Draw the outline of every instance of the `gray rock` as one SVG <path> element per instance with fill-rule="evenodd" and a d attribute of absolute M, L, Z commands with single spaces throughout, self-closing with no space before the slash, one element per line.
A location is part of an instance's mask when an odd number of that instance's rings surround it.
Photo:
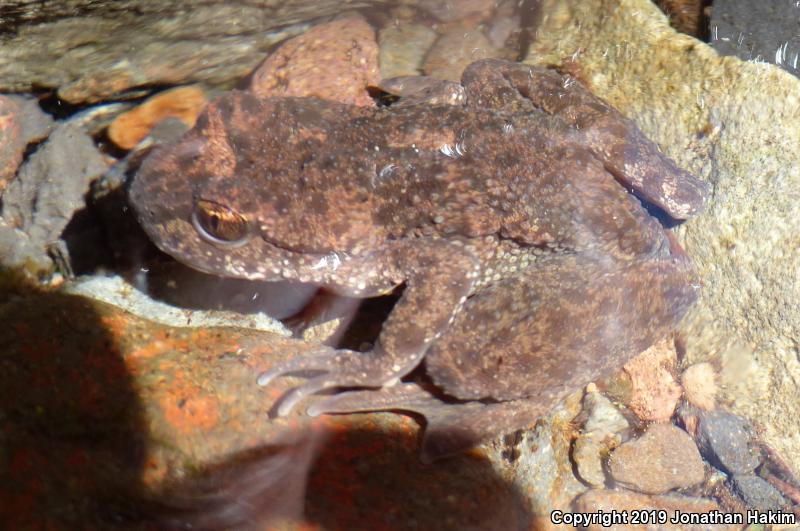
<path fill-rule="evenodd" d="M 737 474 L 733 476 L 732 481 L 734 492 L 747 504 L 748 508 L 755 509 L 761 511 L 784 509 L 788 504 L 786 500 L 777 489 L 768 482 L 760 477 L 752 474 Z"/>
<path fill-rule="evenodd" d="M 609 468 L 612 477 L 618 484 L 637 491 L 650 494 L 662 494 L 674 489 L 692 486 L 704 480 L 704 465 L 693 440 L 686 432 L 671 424 L 652 424 L 640 438 L 625 443 L 613 452 L 609 461 Z"/>
<path fill-rule="evenodd" d="M 54 123 L 51 117 L 42 111 L 35 98 L 21 95 L 0 95 L 0 197 L 7 184 L 12 180 L 23 158 L 23 154 L 28 144 L 46 137 L 53 129 Z"/>
<path fill-rule="evenodd" d="M 77 124 L 62 124 L 52 133 L 47 141 L 21 167 L 17 177 L 8 187 L 3 195 L 2 220 L 0 231 L 0 265 L 10 268 L 24 268 L 30 273 L 36 275 L 46 273 L 49 263 L 48 248 L 57 242 L 75 211 L 85 206 L 84 198 L 89 190 L 90 182 L 100 176 L 107 168 L 107 164 L 89 136 Z"/>
<path fill-rule="evenodd" d="M 148 297 L 119 276 L 96 276 L 86 278 L 76 282 L 67 284 L 63 292 L 82 296 L 107 303 L 139 317 L 169 326 L 178 327 L 197 327 L 206 328 L 226 326 L 271 332 L 288 338 L 292 334 L 279 322 L 260 312 L 247 314 L 221 310 L 195 310 L 176 307 Z"/>
<path fill-rule="evenodd" d="M 720 410 L 708 411 L 698 410 L 697 442 L 705 458 L 714 465 L 731 474 L 746 474 L 752 472 L 760 463 L 760 455 L 751 447 L 752 431 L 746 420 L 728 412 Z"/>
<path fill-rule="evenodd" d="M 573 445 L 572 458 L 575 463 L 578 475 L 582 480 L 591 485 L 599 487 L 605 485 L 606 479 L 603 463 L 610 450 L 617 447 L 621 442 L 621 437 L 619 433 L 629 428 L 628 422 L 610 400 L 595 390 L 587 390 L 583 403 L 583 410 L 589 414 L 580 434 Z"/>
<path fill-rule="evenodd" d="M 714 0 L 709 26 L 710 32 L 710 43 L 721 55 L 732 55 L 745 60 L 763 61 L 777 65 L 796 75 L 800 66 L 800 34 L 798 34 L 798 19 L 800 15 L 800 6 L 797 2 L 785 0 L 779 1 L 755 2 L 748 0 Z"/>

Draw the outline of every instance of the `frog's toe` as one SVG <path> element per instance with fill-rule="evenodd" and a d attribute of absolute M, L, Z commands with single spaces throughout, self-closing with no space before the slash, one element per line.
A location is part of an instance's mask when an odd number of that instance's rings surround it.
<path fill-rule="evenodd" d="M 380 389 L 342 392 L 318 401 L 313 404 L 308 408 L 307 413 L 312 416 L 316 416 L 324 414 L 341 414 L 376 411 L 403 410 L 417 412 L 426 405 L 438 401 L 432 395 L 414 383 L 398 383 L 394 385 L 387 384 Z"/>
<path fill-rule="evenodd" d="M 370 375 L 365 373 L 352 374 L 348 372 L 330 372 L 311 378 L 305 383 L 292 389 L 283 396 L 276 410 L 277 416 L 287 416 L 301 400 L 326 389 L 342 387 L 361 387 L 370 385 L 368 379 Z M 316 416 L 329 412 L 325 409 L 315 408 L 313 405 L 307 409 L 306 413 L 311 416 Z M 373 377 L 377 381 L 377 377 Z"/>
<path fill-rule="evenodd" d="M 323 355 L 315 356 L 304 356 L 291 359 L 283 363 L 278 364 L 268 370 L 261 373 L 257 378 L 257 384 L 260 386 L 266 386 L 280 376 L 287 375 L 310 372 L 316 372 L 330 370 L 326 368 L 327 363 L 323 359 L 330 357 Z"/>
<path fill-rule="evenodd" d="M 379 350 L 368 353 L 362 353 L 346 350 L 325 349 L 320 355 L 295 358 L 268 370 L 258 376 L 257 383 L 263 387 L 279 376 L 298 373 L 315 373 L 307 382 L 290 390 L 283 398 L 276 412 L 280 416 L 285 416 L 294 408 L 297 403 L 306 397 L 327 389 L 336 388 L 378 388 L 396 383 L 403 376 L 412 370 L 420 360 L 415 358 L 407 364 L 396 364 L 382 356 Z M 308 413 L 314 415 L 323 412 L 312 410 Z"/>

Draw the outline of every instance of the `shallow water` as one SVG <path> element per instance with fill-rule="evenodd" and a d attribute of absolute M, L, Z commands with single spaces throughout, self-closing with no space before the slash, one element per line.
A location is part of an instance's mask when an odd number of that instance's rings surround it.
<path fill-rule="evenodd" d="M 798 181 L 790 160 L 770 179 L 771 164 L 735 175 L 720 171 L 726 133 L 734 127 L 725 102 L 711 91 L 736 75 L 738 65 L 704 69 L 711 61 L 702 43 L 673 33 L 658 10 L 642 0 L 588 3 L 549 0 L 382 3 L 358 2 L 202 2 L 72 2 L 57 3 L 6 2 L 0 9 L 0 333 L 0 415 L 5 425 L 0 461 L 0 519 L 14 528 L 156 528 L 193 525 L 200 528 L 329 529 L 526 529 L 549 520 L 552 510 L 592 512 L 651 508 L 657 517 L 678 511 L 699 513 L 761 511 L 753 514 L 790 523 L 800 504 L 795 418 L 790 414 L 798 378 L 797 337 L 800 322 L 778 293 L 796 293 L 797 280 L 765 271 L 769 263 L 793 264 L 796 240 L 784 240 L 798 216 L 776 204 L 782 221 L 750 241 L 774 239 L 778 257 L 736 260 L 748 247 L 733 191 L 724 184 L 737 179 L 756 197 L 760 188 Z M 410 96 L 385 93 L 386 77 L 426 75 L 458 83 L 467 64 L 490 57 L 559 68 L 571 83 L 582 83 L 636 122 L 679 166 L 713 185 L 706 213 L 686 221 L 675 220 L 637 191 L 636 200 L 665 226 L 676 227 L 663 252 L 696 258 L 701 296 L 695 313 L 702 316 L 725 304 L 717 274 L 742 290 L 742 308 L 759 299 L 746 326 L 730 316 L 745 313 L 720 309 L 712 325 L 693 314 L 676 331 L 635 360 L 570 395 L 548 415 L 459 456 L 427 465 L 419 460 L 422 418 L 392 412 L 320 417 L 312 423 L 301 412 L 276 420 L 274 404 L 301 379 L 283 379 L 265 389 L 256 385 L 257 374 L 291 358 L 320 353 L 319 341 L 368 353 L 407 286 L 402 280 L 367 301 L 329 285 L 225 278 L 191 269 L 158 250 L 143 232 L 126 196 L 130 183 L 152 150 L 186 134 L 208 103 L 234 89 L 252 91 L 261 97 L 312 96 L 387 111 Z M 676 46 L 709 81 L 674 85 L 667 62 L 638 60 L 643 44 L 618 40 L 613 48 L 599 36 L 627 32 L 667 35 L 658 47 Z M 673 24 L 726 52 L 731 40 L 708 2 L 662 2 Z M 674 425 L 683 453 L 674 482 L 655 493 L 642 478 L 666 478 L 673 440 L 643 438 L 652 422 Z M 761 63 L 756 37 L 772 28 L 756 8 L 750 34 L 741 19 L 724 21 L 745 36 L 730 53 Z M 764 42 L 767 60 L 795 73 L 791 39 Z M 458 402 L 436 387 L 422 364 L 404 378 L 432 394 L 438 405 Z M 442 165 L 470 153 L 469 139 L 455 138 L 441 149 Z M 615 469 L 607 457 L 620 445 L 645 447 L 627 461 Z M 685 119 L 680 105 L 668 106 L 689 91 L 702 117 Z M 320 268 L 348 258 L 348 250 L 326 254 Z M 404 169 L 400 161 L 375 175 L 386 180 Z M 637 80 L 619 87 L 620 71 L 611 56 Z M 761 330 L 777 330 L 766 340 L 749 330 L 757 320 Z M 461 404 L 474 409 L 497 403 L 490 398 Z M 298 214 L 295 227 L 314 222 L 310 211 Z M 759 114 L 788 115 L 779 102 Z M 217 209 L 211 224 L 237 212 Z M 440 238 L 419 227 L 414 238 Z M 721 247 L 730 261 L 708 258 Z M 666 107 L 676 119 L 658 122 Z M 617 19 L 639 27 L 613 27 Z"/>

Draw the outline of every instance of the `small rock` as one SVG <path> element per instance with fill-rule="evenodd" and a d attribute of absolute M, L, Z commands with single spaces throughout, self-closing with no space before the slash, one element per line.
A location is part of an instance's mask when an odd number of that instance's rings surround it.
<path fill-rule="evenodd" d="M 573 447 L 572 458 L 575 463 L 579 477 L 587 483 L 593 486 L 603 486 L 607 480 L 603 467 L 603 463 L 609 452 L 621 444 L 621 437 L 618 433 L 629 428 L 628 422 L 611 401 L 596 390 L 596 386 L 590 384 L 583 400 L 583 409 L 588 413 L 588 417 L 583 427 L 582 432 L 576 440 Z"/>
<path fill-rule="evenodd" d="M 380 79 L 378 63 L 378 47 L 373 29 L 361 16 L 352 15 L 310 28 L 304 33 L 285 42 L 254 72 L 250 89 L 260 97 L 279 96 L 309 96 L 362 106 L 374 106 L 366 87 L 376 85 Z"/>
<path fill-rule="evenodd" d="M 386 79 L 401 76 L 420 75 L 422 71 L 422 66 L 425 55 L 437 37 L 436 33 L 426 26 L 415 24 L 403 24 L 398 26 L 390 25 L 379 31 L 378 40 L 380 50 L 379 54 L 380 74 L 382 79 Z"/>
<path fill-rule="evenodd" d="M 461 28 L 454 28 L 443 35 L 436 41 L 426 57 L 423 67 L 425 74 L 447 80 L 459 82 L 463 71 L 468 65 L 477 60 L 499 56 L 500 52 L 496 49 L 482 32 L 476 29 L 468 30 Z"/>
<path fill-rule="evenodd" d="M 618 433 L 630 427 L 629 423 L 616 407 L 612 403 L 608 398 L 598 391 L 597 387 L 593 384 L 588 384 L 583 401 L 583 407 L 588 413 L 588 417 L 582 430 L 586 433 L 594 433 L 603 434 Z"/>
<path fill-rule="evenodd" d="M 717 392 L 716 373 L 712 365 L 706 362 L 692 365 L 685 369 L 681 377 L 681 382 L 683 386 L 684 395 L 689 403 L 699 408 L 707 410 L 715 409 L 715 400 Z"/>
<path fill-rule="evenodd" d="M 8 184 L 13 178 L 19 166 L 22 162 L 24 153 L 28 144 L 47 136 L 55 125 L 52 118 L 42 111 L 36 99 L 13 95 L 0 95 L 0 197 Z"/>
<path fill-rule="evenodd" d="M 199 86 L 185 86 L 161 92 L 149 98 L 143 103 L 135 108 L 116 117 L 108 129 L 108 136 L 116 145 L 124 149 L 132 149 L 151 132 L 154 126 L 164 119 L 170 117 L 178 119 L 190 128 L 194 126 L 196 119 L 207 103 L 204 91 Z"/>
<path fill-rule="evenodd" d="M 761 511 L 774 510 L 778 510 L 787 506 L 788 504 L 786 500 L 777 489 L 768 482 L 760 477 L 753 474 L 735 474 L 732 478 L 733 490 L 746 504 L 751 509 L 755 509 Z"/>
<path fill-rule="evenodd" d="M 619 397 L 640 419 L 650 422 L 664 422 L 672 416 L 681 394 L 681 388 L 676 382 L 671 372 L 676 360 L 676 355 L 673 343 L 669 338 L 654 345 L 625 365 L 623 369 L 623 374 L 629 381 L 629 394 Z"/>
<path fill-rule="evenodd" d="M 692 486 L 704 480 L 704 466 L 699 452 L 693 440 L 686 432 L 671 424 L 653 424 L 648 428 L 647 432 L 638 439 L 627 442 L 614 451 L 609 462 L 610 474 L 616 482 L 628 488 L 651 494 L 662 494 L 674 489 Z"/>
<path fill-rule="evenodd" d="M 708 461 L 730 474 L 747 474 L 753 471 L 760 463 L 760 455 L 751 447 L 752 431 L 746 420 L 733 414 L 721 410 L 707 411 L 699 410 L 697 414 L 697 432 L 696 439 L 701 452 Z"/>
<path fill-rule="evenodd" d="M 607 513 L 627 514 L 630 519 L 632 511 L 646 511 L 646 515 L 660 516 L 650 511 L 665 511 L 667 523 L 671 520 L 676 513 L 689 514 L 705 513 L 722 518 L 726 517 L 717 503 L 707 499 L 673 495 L 652 496 L 629 491 L 615 490 L 592 490 L 582 495 L 575 503 L 575 511 L 583 513 L 596 513 L 600 511 Z M 588 525 L 586 528 L 590 530 L 638 531 L 651 530 L 677 529 L 688 531 L 728 530 L 732 531 L 741 529 L 740 525 L 719 523 L 714 525 L 704 524 L 674 524 L 664 525 L 656 521 L 655 523 L 634 525 L 617 525 L 603 526 L 599 524 Z"/>

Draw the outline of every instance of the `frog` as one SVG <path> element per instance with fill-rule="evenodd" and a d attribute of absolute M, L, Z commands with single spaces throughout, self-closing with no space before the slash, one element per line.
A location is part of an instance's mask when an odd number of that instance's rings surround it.
<path fill-rule="evenodd" d="M 710 191 L 706 183 L 678 166 L 628 118 L 591 92 L 573 76 L 554 69 L 488 58 L 468 65 L 459 83 L 430 81 L 416 97 L 409 81 L 385 85 L 400 87 L 398 104 L 365 108 L 308 97 L 259 98 L 245 91 L 230 91 L 210 104 L 186 135 L 151 152 L 129 185 L 129 198 L 143 229 L 161 250 L 199 271 L 227 277 L 309 283 L 344 297 L 369 298 L 402 291 L 370 349 L 362 352 L 326 345 L 268 368 L 256 380 L 264 387 L 280 377 L 300 374 L 308 378 L 284 394 L 273 409 L 278 416 L 288 415 L 303 401 L 308 416 L 388 410 L 406 411 L 426 417 L 421 454 L 426 461 L 452 455 L 492 437 L 528 426 L 571 393 L 607 374 L 673 332 L 697 298 L 700 286 L 694 266 L 664 221 L 679 223 L 702 211 Z"/>

